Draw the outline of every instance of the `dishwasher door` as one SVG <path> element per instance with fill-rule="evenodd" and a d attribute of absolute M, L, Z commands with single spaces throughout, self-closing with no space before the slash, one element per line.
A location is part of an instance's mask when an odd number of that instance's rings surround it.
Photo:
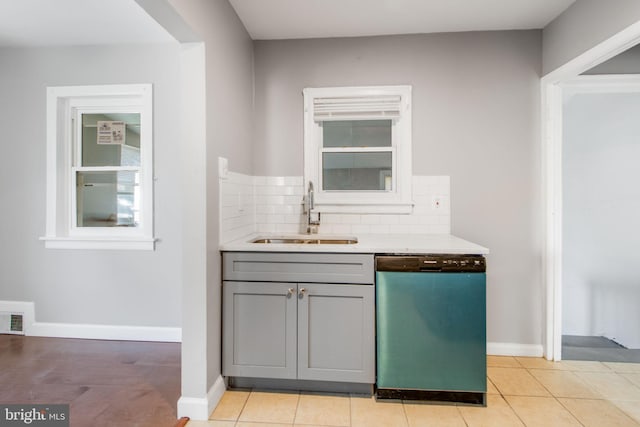
<path fill-rule="evenodd" d="M 487 383 L 486 376 L 486 277 L 484 272 L 410 272 L 376 271 L 377 340 L 377 395 L 381 398 L 410 398 L 421 399 L 425 397 L 413 397 L 399 391 L 453 392 L 453 398 L 435 399 L 440 400 L 466 401 L 470 403 L 485 403 Z M 467 401 L 464 393 L 478 394 Z"/>

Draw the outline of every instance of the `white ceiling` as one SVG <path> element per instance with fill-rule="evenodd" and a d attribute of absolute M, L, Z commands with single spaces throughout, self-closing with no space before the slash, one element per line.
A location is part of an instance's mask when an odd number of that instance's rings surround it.
<path fill-rule="evenodd" d="M 8 47 L 78 45 L 92 45 L 130 43 L 161 43 L 175 40 L 133 0 L 0 0 L 0 46 Z"/>
<path fill-rule="evenodd" d="M 525 29 L 541 29 L 568 7 L 576 0 L 229 0 L 254 40 L 269 39 L 308 38 L 446 32 Z"/>
<path fill-rule="evenodd" d="M 253 39 L 280 39 L 423 33 L 542 28 L 576 0 L 229 0 Z M 120 44 L 133 43 L 161 43 L 176 41 L 133 0 L 0 0 L 0 47 Z"/>

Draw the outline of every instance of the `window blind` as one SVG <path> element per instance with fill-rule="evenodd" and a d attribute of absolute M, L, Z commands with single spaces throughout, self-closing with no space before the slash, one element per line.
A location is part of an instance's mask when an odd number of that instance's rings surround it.
<path fill-rule="evenodd" d="M 313 99 L 315 121 L 336 120 L 344 120 L 391 119 L 399 118 L 401 110 L 401 95 L 377 95 L 375 96 L 343 97 L 319 97 Z"/>

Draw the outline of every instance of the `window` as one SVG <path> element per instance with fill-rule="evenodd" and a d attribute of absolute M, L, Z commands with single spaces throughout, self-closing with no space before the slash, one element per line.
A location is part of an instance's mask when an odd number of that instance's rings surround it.
<path fill-rule="evenodd" d="M 313 183 L 316 189 L 315 204 L 319 212 L 378 212 L 409 213 L 411 209 L 411 86 L 375 86 L 370 87 L 318 88 L 304 88 L 305 119 L 304 124 L 305 181 Z"/>
<path fill-rule="evenodd" d="M 100 86 L 50 87 L 47 94 L 47 224 L 45 244 L 48 248 L 138 249 L 154 249 L 153 226 L 152 117 L 152 85 L 113 85 Z"/>

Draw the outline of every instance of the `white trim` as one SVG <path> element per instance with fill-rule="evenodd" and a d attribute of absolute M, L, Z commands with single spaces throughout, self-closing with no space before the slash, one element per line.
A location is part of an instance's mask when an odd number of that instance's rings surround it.
<path fill-rule="evenodd" d="M 543 276 L 546 283 L 547 302 L 545 307 L 547 327 L 545 331 L 545 347 L 544 356 L 550 360 L 560 360 L 561 342 L 561 321 L 555 319 L 561 319 L 561 288 L 553 284 L 561 283 L 562 273 L 562 175 L 562 92 L 558 85 L 543 86 L 543 127 L 542 131 L 543 137 L 542 158 L 543 168 L 543 192 L 547 195 L 544 214 L 545 222 L 546 248 L 543 259 Z"/>
<path fill-rule="evenodd" d="M 487 355 L 504 356 L 540 357 L 543 357 L 543 346 L 540 344 L 528 344 L 506 343 L 487 343 Z"/>
<path fill-rule="evenodd" d="M 30 335 L 32 327 L 34 323 L 35 319 L 35 311 L 33 302 L 19 301 L 0 301 L 0 312 L 8 312 L 16 314 L 23 314 L 23 331 L 25 335 Z"/>
<path fill-rule="evenodd" d="M 574 78 L 582 73 L 623 52 L 636 45 L 640 42 L 640 21 L 631 25 L 608 39 L 593 47 L 577 57 L 543 76 L 542 81 L 547 84 L 553 84 L 561 82 L 565 80 Z"/>
<path fill-rule="evenodd" d="M 0 311 L 23 314 L 23 324 L 25 336 L 32 336 L 88 339 L 111 340 L 138 341 L 171 342 L 181 342 L 182 329 L 178 327 L 131 326 L 111 325 L 81 324 L 38 322 L 35 319 L 35 302 L 15 301 L 0 301 Z"/>
<path fill-rule="evenodd" d="M 34 322 L 31 326 L 31 331 L 25 335 L 48 337 L 111 340 L 134 341 L 167 342 L 181 342 L 181 338 L 182 332 L 181 328 L 171 327 L 134 326 L 84 324 L 54 323 L 44 322 Z"/>
<path fill-rule="evenodd" d="M 569 80 L 558 84 L 562 87 L 563 99 L 574 94 L 622 93 L 635 93 L 640 92 L 640 74 L 617 74 L 615 75 L 581 75 Z"/>
<path fill-rule="evenodd" d="M 544 206 L 545 239 L 542 263 L 546 301 L 544 352 L 545 357 L 550 360 L 561 360 L 561 323 L 562 273 L 561 269 L 562 259 L 562 208 L 561 179 L 562 175 L 561 160 L 562 136 L 562 92 L 561 83 L 574 78 L 585 71 L 615 56 L 640 42 L 640 22 L 636 22 L 618 33 L 546 75 L 541 79 L 542 157 L 542 190 Z"/>
<path fill-rule="evenodd" d="M 94 249 L 117 250 L 154 250 L 156 239 L 136 238 L 112 238 L 104 237 L 100 238 L 64 237 L 42 237 L 39 239 L 45 241 L 45 248 L 54 249 Z"/>
<path fill-rule="evenodd" d="M 200 420 L 204 421 L 208 420 L 209 415 L 208 410 L 208 398 L 197 398 L 181 396 L 178 400 L 177 405 L 177 415 L 178 419 L 185 417 L 187 417 L 191 420 Z"/>
<path fill-rule="evenodd" d="M 223 377 L 219 375 L 214 383 L 207 393 L 208 409 L 208 414 L 211 414 L 215 409 L 222 398 L 223 395 L 226 390 L 226 383 Z"/>
<path fill-rule="evenodd" d="M 177 410 L 178 418 L 188 417 L 192 420 L 208 420 L 210 415 L 214 410 L 220 401 L 226 389 L 226 385 L 222 376 L 218 376 L 214 383 L 207 393 L 207 396 L 202 398 L 197 398 L 181 396 L 177 403 Z"/>

